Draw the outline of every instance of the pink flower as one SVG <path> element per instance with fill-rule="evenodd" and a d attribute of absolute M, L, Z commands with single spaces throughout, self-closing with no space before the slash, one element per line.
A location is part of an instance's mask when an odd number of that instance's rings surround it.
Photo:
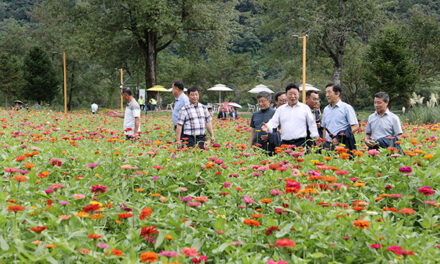
<path fill-rule="evenodd" d="M 186 257 L 194 256 L 198 256 L 198 252 L 196 248 L 183 248 L 181 251 L 182 254 Z"/>
<path fill-rule="evenodd" d="M 428 186 L 424 186 L 420 188 L 419 187 L 418 192 L 421 194 L 423 194 L 427 196 L 433 195 L 436 192 L 433 190 Z"/>
<path fill-rule="evenodd" d="M 173 258 L 172 257 L 176 258 L 178 257 L 178 253 L 174 251 L 164 251 L 164 250 L 160 252 L 159 255 L 162 256 L 169 258 Z"/>
<path fill-rule="evenodd" d="M 248 204 L 252 204 L 256 203 L 253 199 L 247 196 L 246 196 L 241 200 L 244 202 Z"/>
<path fill-rule="evenodd" d="M 78 199 L 82 199 L 86 196 L 82 194 L 75 194 L 73 195 L 74 199 L 80 200 Z"/>
<path fill-rule="evenodd" d="M 201 205 L 201 203 L 199 202 L 189 202 L 188 205 L 190 207 L 197 207 Z"/>
<path fill-rule="evenodd" d="M 401 255 L 402 254 L 402 250 L 403 250 L 400 246 L 394 245 L 390 246 L 385 250 L 390 251 L 398 255 Z"/>
<path fill-rule="evenodd" d="M 98 244 L 97 242 L 97 247 L 98 247 L 102 249 L 106 249 L 110 247 L 107 243 L 103 242 L 99 242 Z"/>
<path fill-rule="evenodd" d="M 382 248 L 382 245 L 380 244 L 371 244 L 371 248 L 376 249 Z"/>
<path fill-rule="evenodd" d="M 93 169 L 94 168 L 98 166 L 98 163 L 87 163 L 86 166 Z"/>
<path fill-rule="evenodd" d="M 208 258 L 206 256 L 202 255 L 198 255 L 198 257 L 194 257 L 192 260 L 192 263 L 202 263 L 202 260 L 205 264 L 206 263 L 208 262 Z"/>
<path fill-rule="evenodd" d="M 376 156 L 380 154 L 381 153 L 377 150 L 375 149 L 371 149 L 369 150 L 368 151 L 368 155 L 372 156 Z"/>
<path fill-rule="evenodd" d="M 56 184 L 54 185 L 49 186 L 49 189 L 54 190 L 61 189 L 59 188 L 64 188 L 65 186 L 64 185 Z"/>
<path fill-rule="evenodd" d="M 226 180 L 223 184 L 224 189 L 225 188 L 229 188 L 231 186 L 231 182 L 227 181 Z"/>
<path fill-rule="evenodd" d="M 411 167 L 405 166 L 402 167 L 398 169 L 400 170 L 398 171 L 408 173 L 412 172 L 412 171 Z"/>
<path fill-rule="evenodd" d="M 271 259 L 266 263 L 269 264 L 288 264 L 288 262 L 283 260 L 281 260 L 277 261 L 277 262 Z"/>

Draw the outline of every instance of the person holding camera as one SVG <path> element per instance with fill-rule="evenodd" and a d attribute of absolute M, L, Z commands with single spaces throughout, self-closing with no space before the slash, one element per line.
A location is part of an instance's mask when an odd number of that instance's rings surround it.
<path fill-rule="evenodd" d="M 402 150 L 398 141 L 400 141 L 400 135 L 402 135 L 402 131 L 401 124 L 399 117 L 393 113 L 389 111 L 388 107 L 389 101 L 389 95 L 384 92 L 380 92 L 375 94 L 374 99 L 374 105 L 376 112 L 370 115 L 367 122 L 366 133 L 365 138 L 365 142 L 369 149 L 375 149 L 392 147 L 396 147 L 400 153 Z"/>

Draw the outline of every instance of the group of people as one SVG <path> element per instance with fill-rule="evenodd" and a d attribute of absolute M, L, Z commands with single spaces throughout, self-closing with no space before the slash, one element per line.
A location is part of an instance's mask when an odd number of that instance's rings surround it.
<path fill-rule="evenodd" d="M 332 150 L 341 143 L 351 152 L 356 149 L 356 141 L 354 135 L 359 129 L 359 123 L 353 107 L 341 100 L 342 90 L 338 85 L 328 84 L 325 88 L 325 95 L 329 104 L 324 108 L 322 116 L 320 110 L 320 101 L 318 91 L 306 91 L 306 104 L 299 102 L 300 90 L 296 84 L 291 83 L 286 86 L 285 92 L 278 92 L 274 97 L 276 108 L 271 107 L 271 94 L 261 91 L 257 96 L 259 111 L 253 113 L 250 123 L 251 130 L 250 141 L 250 146 L 258 146 L 264 150 L 270 155 L 275 152 L 275 148 L 284 145 L 308 147 L 315 145 L 322 148 Z M 187 96 L 184 92 L 184 83 L 179 80 L 173 82 L 172 91 L 175 98 L 175 103 L 172 114 L 172 121 L 177 144 L 181 146 L 184 142 L 187 147 L 197 147 L 204 149 L 215 142 L 215 138 L 212 124 L 212 116 L 207 106 L 199 103 L 199 91 L 197 87 L 188 87 Z M 388 110 L 389 96 L 382 91 L 374 95 L 375 112 L 369 116 L 366 129 L 365 142 L 369 148 L 381 148 L 394 147 L 401 151 L 399 144 L 402 131 L 399 117 Z M 124 113 L 116 112 L 109 112 L 111 116 L 124 118 L 124 132 L 127 139 L 136 138 L 140 131 L 140 118 L 141 108 L 129 88 L 122 88 L 121 93 L 124 100 L 128 103 Z M 206 130 L 210 134 L 207 139 Z"/>
<path fill-rule="evenodd" d="M 225 106 L 221 106 L 219 110 L 219 112 L 217 116 L 220 119 L 226 120 L 228 117 L 232 119 L 238 119 L 238 114 L 235 108 L 236 107 L 230 106 L 229 108 L 229 112 L 228 110 Z"/>
<path fill-rule="evenodd" d="M 306 104 L 299 102 L 299 87 L 294 84 L 288 84 L 284 92 L 276 93 L 275 100 L 276 109 L 271 108 L 271 94 L 264 92 L 257 94 L 258 105 L 260 110 L 254 113 L 250 122 L 251 129 L 250 146 L 258 146 L 271 155 L 275 152 L 275 148 L 281 145 L 290 145 L 308 147 L 315 145 L 322 148 L 332 150 L 341 143 L 351 152 L 356 149 L 356 141 L 354 135 L 359 129 L 359 124 L 353 107 L 341 100 L 342 90 L 338 85 L 328 84 L 325 88 L 325 94 L 329 104 L 325 107 L 321 119 L 319 96 L 318 91 L 306 91 Z M 389 96 L 383 92 L 378 92 L 373 99 L 376 112 L 369 116 L 366 129 L 365 142 L 368 147 L 376 149 L 380 148 L 394 147 L 400 152 L 402 151 L 399 144 L 402 131 L 399 117 L 388 110 Z"/>
<path fill-rule="evenodd" d="M 154 111 L 156 109 L 157 105 L 157 100 L 154 98 L 150 98 L 148 106 L 147 104 L 146 106 L 145 101 L 142 95 L 139 98 L 138 102 L 140 106 L 140 108 L 143 112 L 143 110 L 148 111 Z"/>

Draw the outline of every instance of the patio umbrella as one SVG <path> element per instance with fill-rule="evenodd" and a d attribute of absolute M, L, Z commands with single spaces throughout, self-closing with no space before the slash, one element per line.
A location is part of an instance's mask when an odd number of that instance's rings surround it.
<path fill-rule="evenodd" d="M 148 91 L 163 92 L 168 92 L 168 90 L 162 86 L 160 85 L 156 85 L 148 89 L 146 90 Z"/>
<path fill-rule="evenodd" d="M 256 93 L 263 92 L 274 93 L 273 91 L 266 86 L 262 84 L 260 84 L 248 91 L 249 93 L 253 93 L 258 94 Z"/>
<path fill-rule="evenodd" d="M 19 100 L 15 100 L 14 103 L 15 104 L 25 104 L 23 102 Z"/>
<path fill-rule="evenodd" d="M 229 88 L 226 86 L 222 84 L 216 84 L 215 86 L 208 89 L 208 91 L 219 91 L 219 102 L 221 105 L 221 92 L 224 91 L 233 91 L 233 89 Z"/>
<path fill-rule="evenodd" d="M 230 101 L 229 106 L 232 106 L 236 108 L 242 108 L 242 106 L 236 103 L 232 102 L 231 103 Z"/>
<path fill-rule="evenodd" d="M 307 84 L 306 82 L 306 91 L 310 91 L 310 90 L 319 92 L 321 90 L 315 87 L 310 84 Z M 302 91 L 302 85 L 300 85 L 299 88 L 300 91 Z"/>

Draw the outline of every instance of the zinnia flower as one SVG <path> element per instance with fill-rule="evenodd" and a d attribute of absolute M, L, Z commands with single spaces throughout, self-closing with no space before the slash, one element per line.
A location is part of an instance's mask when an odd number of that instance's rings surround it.
<path fill-rule="evenodd" d="M 182 248 L 181 253 L 186 257 L 194 256 L 198 256 L 198 252 L 196 248 Z"/>
<path fill-rule="evenodd" d="M 404 166 L 400 168 L 399 169 L 400 172 L 408 173 L 412 172 L 412 171 L 411 167 L 405 166 Z"/>
<path fill-rule="evenodd" d="M 157 261 L 158 259 L 158 255 L 155 253 L 151 251 L 147 251 L 149 252 L 142 253 L 140 256 L 140 260 L 144 263 L 153 263 Z"/>
<path fill-rule="evenodd" d="M 49 228 L 46 226 L 35 226 L 37 227 L 32 227 L 28 229 L 36 233 L 40 233 L 45 230 Z"/>
<path fill-rule="evenodd" d="M 296 245 L 294 240 L 286 239 L 280 239 L 276 241 L 276 247 L 288 247 L 295 248 Z"/>
<path fill-rule="evenodd" d="M 419 187 L 418 192 L 427 196 L 433 195 L 436 192 L 433 190 L 428 186 L 424 186 L 420 188 Z"/>
<path fill-rule="evenodd" d="M 151 208 L 149 207 L 147 207 L 143 209 L 139 215 L 139 219 L 141 220 L 145 220 L 152 215 L 153 212 Z"/>

